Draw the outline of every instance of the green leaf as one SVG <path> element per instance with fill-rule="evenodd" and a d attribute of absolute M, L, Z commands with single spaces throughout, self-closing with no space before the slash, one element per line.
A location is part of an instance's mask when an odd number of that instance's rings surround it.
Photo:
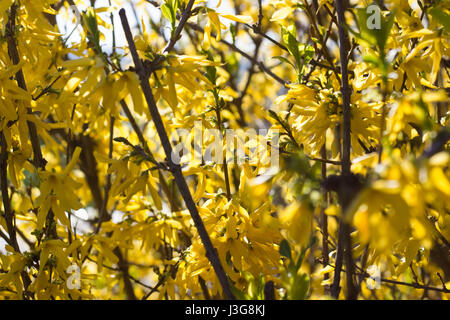
<path fill-rule="evenodd" d="M 302 251 L 299 257 L 298 258 L 296 265 L 296 270 L 300 269 L 302 263 L 305 255 L 306 250 L 302 250 Z"/>
<path fill-rule="evenodd" d="M 234 24 L 232 23 L 230 23 L 230 27 L 229 28 L 232 38 L 233 45 L 234 43 L 235 45 L 236 37 L 236 29 Z"/>
<path fill-rule="evenodd" d="M 239 300 L 249 300 L 252 298 L 249 295 L 236 288 L 234 285 L 230 285 L 231 290 L 234 296 Z"/>
<path fill-rule="evenodd" d="M 272 110 L 268 110 L 269 114 L 270 117 L 277 121 L 280 121 L 278 114 Z"/>
<path fill-rule="evenodd" d="M 301 64 L 300 60 L 300 56 L 298 44 L 299 44 L 297 40 L 296 39 L 296 28 L 294 24 L 291 24 L 288 28 L 283 27 L 282 30 L 282 37 L 283 41 L 291 55 L 294 56 L 296 62 L 299 67 Z"/>
<path fill-rule="evenodd" d="M 174 18 L 172 13 L 172 9 L 170 5 L 168 3 L 164 3 L 161 7 L 161 11 L 163 16 L 169 20 L 173 25 L 174 22 Z"/>
<path fill-rule="evenodd" d="M 379 57 L 372 55 L 367 55 L 363 56 L 363 61 L 369 63 L 373 64 L 374 66 L 379 67 L 381 66 Z"/>
<path fill-rule="evenodd" d="M 174 16 L 175 18 L 176 16 L 176 12 L 178 9 L 179 5 L 179 1 L 177 0 L 172 0 L 172 5 Z"/>
<path fill-rule="evenodd" d="M 216 84 L 217 74 L 216 68 L 213 66 L 207 66 L 206 69 L 207 73 L 206 76 L 210 82 L 214 85 Z"/>
<path fill-rule="evenodd" d="M 280 244 L 279 251 L 279 253 L 283 256 L 288 258 L 291 260 L 292 260 L 291 251 L 291 249 L 287 240 L 283 239 Z"/>
<path fill-rule="evenodd" d="M 322 44 L 321 43 L 319 39 L 315 37 L 311 37 L 311 40 L 316 43 L 318 44 Z"/>
<path fill-rule="evenodd" d="M 449 15 L 441 9 L 436 7 L 434 7 L 429 11 L 433 18 L 434 18 L 439 21 L 440 24 L 444 27 L 445 31 L 450 33 L 450 15 Z"/>
<path fill-rule="evenodd" d="M 431 118 L 431 116 L 429 112 L 428 107 L 424 101 L 423 102 L 422 95 L 417 102 L 416 106 L 413 110 L 413 112 L 415 116 L 420 122 L 420 126 L 425 130 L 431 130 L 433 126 L 433 122 Z"/>
<path fill-rule="evenodd" d="M 100 40 L 100 33 L 98 27 L 97 19 L 96 14 L 93 8 L 88 8 L 84 15 L 83 16 L 84 23 L 87 29 L 87 35 L 89 40 L 93 45 L 97 54 L 101 53 Z"/>
<path fill-rule="evenodd" d="M 282 56 L 275 56 L 271 58 L 276 59 L 277 59 L 282 62 L 288 63 L 290 65 L 295 69 L 295 65 L 290 61 L 286 58 Z"/>
<path fill-rule="evenodd" d="M 366 9 L 360 9 L 362 8 L 358 9 L 357 10 L 357 21 L 360 33 L 358 34 L 360 39 L 363 40 L 371 46 L 375 46 L 376 44 L 376 40 L 374 32 L 367 27 L 367 22 L 369 18 Z"/>
<path fill-rule="evenodd" d="M 256 282 L 253 278 L 253 280 L 249 282 L 248 289 L 248 294 L 252 300 L 256 298 L 258 294 L 258 287 Z"/>
<path fill-rule="evenodd" d="M 377 46 L 380 51 L 380 53 L 384 52 L 386 43 L 393 25 L 395 16 L 395 10 L 386 18 L 382 16 L 380 11 L 380 28 L 369 28 L 367 24 L 372 15 L 369 15 L 366 8 L 357 9 L 357 17 L 360 33 L 356 35 L 362 40 L 372 46 Z"/>
<path fill-rule="evenodd" d="M 313 58 L 315 53 L 315 48 L 309 45 L 301 45 L 302 47 L 302 54 L 305 64 L 309 63 Z"/>
<path fill-rule="evenodd" d="M 380 50 L 384 52 L 384 49 L 391 30 L 394 23 L 395 15 L 395 10 L 394 8 L 394 12 L 389 15 L 386 21 L 382 17 L 382 25 L 381 32 L 380 36 L 377 36 L 377 40 Z"/>
<path fill-rule="evenodd" d="M 295 25 L 291 24 L 288 28 L 282 27 L 282 40 L 290 54 L 294 57 L 296 63 L 296 67 L 294 67 L 297 71 L 297 73 L 300 83 L 302 78 L 303 72 L 303 67 L 313 59 L 315 51 L 313 47 L 309 45 L 303 44 L 298 42 L 296 38 L 297 31 Z M 279 59 L 283 61 L 288 62 L 282 58 L 281 59 Z"/>
<path fill-rule="evenodd" d="M 294 276 L 292 285 L 290 287 L 290 292 L 288 293 L 289 299 L 294 300 L 302 300 L 306 299 L 309 289 L 310 282 L 307 274 L 299 274 L 301 275 L 296 275 Z"/>
<path fill-rule="evenodd" d="M 258 293 L 257 298 L 261 300 L 264 299 L 264 288 L 265 284 L 264 279 L 262 274 L 260 274 L 258 280 Z"/>
<path fill-rule="evenodd" d="M 239 71 L 239 61 L 236 54 L 234 53 L 230 53 L 232 54 L 227 55 L 225 59 L 227 64 L 227 68 L 231 75 L 232 74 L 233 76 L 237 76 Z"/>

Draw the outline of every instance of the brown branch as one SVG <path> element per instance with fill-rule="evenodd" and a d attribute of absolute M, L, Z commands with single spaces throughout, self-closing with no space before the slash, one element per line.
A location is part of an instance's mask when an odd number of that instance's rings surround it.
<path fill-rule="evenodd" d="M 102 207 L 103 201 L 103 196 L 99 184 L 99 176 L 97 168 L 97 162 L 94 155 L 95 141 L 90 135 L 86 134 L 80 133 L 77 138 L 74 138 L 72 143 L 73 147 L 80 146 L 82 150 L 79 160 L 79 165 L 80 169 L 83 173 L 88 186 L 91 192 L 93 200 L 100 213 Z M 83 127 L 84 131 L 87 127 Z"/>
<path fill-rule="evenodd" d="M 330 292 L 332 296 L 336 299 L 339 297 L 340 289 L 340 283 L 343 261 L 343 234 L 344 228 L 343 223 L 341 218 L 338 229 L 338 239 L 336 251 L 335 268 L 334 274 L 333 281 L 330 288 Z"/>
<path fill-rule="evenodd" d="M 194 4 L 195 0 L 190 0 L 182 14 L 180 21 L 174 33 L 166 47 L 164 48 L 163 52 L 170 52 L 173 48 L 178 40 L 180 39 L 181 35 L 181 33 L 187 21 L 190 17 L 192 12 L 192 8 Z"/>
<path fill-rule="evenodd" d="M 351 149 L 351 130 L 350 95 L 351 93 L 348 80 L 348 60 L 347 35 L 344 29 L 345 20 L 343 2 L 342 0 L 335 0 L 338 17 L 339 26 L 339 43 L 342 75 L 341 82 L 341 90 L 343 102 L 343 132 L 342 155 L 341 153 L 343 181 L 345 182 L 350 181 L 351 173 L 350 169 L 351 165 L 350 155 Z M 338 245 L 336 255 L 336 266 L 335 273 L 331 290 L 332 295 L 337 298 L 339 294 L 339 290 L 340 274 L 344 256 L 347 272 L 346 281 L 347 279 L 347 290 L 346 299 L 357 299 L 357 289 L 353 280 L 354 268 L 354 263 L 352 255 L 352 249 L 350 233 L 351 231 L 350 225 L 345 221 L 345 217 L 341 217 L 340 220 L 338 235 Z M 344 212 L 350 203 L 353 195 L 348 188 L 348 184 L 344 183 L 340 189 L 339 195 L 342 212 Z"/>
<path fill-rule="evenodd" d="M 229 299 L 235 298 L 232 292 L 226 275 L 216 250 L 211 241 L 195 204 L 185 179 L 182 173 L 180 166 L 172 162 L 172 148 L 163 123 L 154 99 L 152 91 L 141 60 L 138 55 L 128 21 L 126 15 L 125 10 L 122 8 L 119 13 L 124 31 L 135 66 L 136 72 L 140 79 L 141 87 L 145 96 L 147 104 L 167 158 L 170 167 L 176 183 L 181 194 L 190 213 L 206 251 L 206 256 L 210 261 L 222 286 L 225 296 Z"/>
<path fill-rule="evenodd" d="M 106 183 L 104 192 L 104 196 L 101 203 L 101 207 L 99 207 L 99 220 L 95 230 L 95 235 L 96 233 L 97 235 L 100 230 L 102 224 L 106 217 L 107 213 L 107 206 L 109 197 L 109 193 L 111 188 L 111 173 L 108 173 L 106 177 Z M 112 158 L 113 152 L 114 130 L 114 126 L 115 118 L 112 116 L 110 116 L 110 127 L 109 148 L 108 159 L 111 160 Z M 108 164 L 108 170 L 111 166 L 111 164 Z"/>
<path fill-rule="evenodd" d="M 262 29 L 262 23 L 263 15 L 262 0 L 258 0 L 258 17 L 257 28 L 260 32 Z"/>
<path fill-rule="evenodd" d="M 258 25 L 254 25 L 244 24 L 247 28 L 252 30 L 258 35 L 268 40 L 283 50 L 287 52 L 288 52 L 288 49 L 282 44 L 268 35 L 262 31 Z"/>
<path fill-rule="evenodd" d="M 361 261 L 361 269 L 363 269 L 364 270 L 366 266 L 369 254 L 369 245 L 367 244 L 364 249 L 364 252 Z M 358 292 L 358 295 L 361 290 L 362 280 L 363 282 L 363 277 L 361 276 L 360 275 L 358 280 L 359 280 L 357 288 Z"/>
<path fill-rule="evenodd" d="M 83 143 L 82 161 L 82 165 L 80 166 L 85 174 L 88 185 L 95 199 L 95 201 L 99 214 L 99 219 L 96 227 L 94 233 L 98 234 L 103 222 L 109 219 L 109 215 L 107 210 L 107 206 L 111 184 L 111 174 L 107 174 L 106 179 L 106 183 L 103 197 L 100 191 L 100 189 L 97 169 L 94 155 L 93 140 L 89 135 L 81 135 L 80 142 Z M 129 273 L 129 267 L 128 262 L 124 258 L 120 248 L 116 247 L 113 251 L 119 260 L 118 265 L 119 269 L 122 274 L 124 283 L 124 289 L 128 300 L 136 300 L 136 298 Z M 114 128 L 115 118 L 110 115 L 110 124 L 109 151 L 108 158 L 112 160 L 114 135 Z M 92 249 L 92 245 L 88 248 L 88 254 Z M 82 262 L 89 258 L 89 253 Z"/>
<path fill-rule="evenodd" d="M 140 299 L 143 300 L 147 300 L 153 293 L 158 291 L 159 287 L 165 282 L 165 277 L 163 276 L 161 276 L 158 281 L 156 285 L 147 293 Z"/>
<path fill-rule="evenodd" d="M 9 21 L 6 26 L 7 40 L 8 54 L 14 65 L 20 64 L 20 58 L 16 42 L 17 41 L 15 37 L 16 27 L 15 23 L 18 6 L 14 1 L 10 9 Z M 44 170 L 47 162 L 43 157 L 35 123 L 31 121 L 27 120 L 27 125 L 33 153 L 33 163 L 35 167 Z M 54 238 L 56 237 L 56 225 L 53 223 L 54 219 L 54 215 L 52 209 L 47 216 L 47 223 L 46 234 Z M 25 91 L 28 91 L 22 69 L 17 70 L 16 77 L 15 77 L 19 87 Z M 29 115 L 33 115 L 31 107 L 27 107 L 26 110 Z"/>
<path fill-rule="evenodd" d="M 343 139 L 342 162 L 342 170 L 344 175 L 349 175 L 350 173 L 351 162 L 350 158 L 351 144 L 351 122 L 350 99 L 351 90 L 349 85 L 348 76 L 348 66 L 346 41 L 347 37 L 344 28 L 345 20 L 344 13 L 344 9 L 342 6 L 342 0 L 336 0 L 336 2 L 339 24 L 339 30 L 340 54 L 342 74 L 341 85 L 341 90 L 343 102 L 343 134 L 342 141 Z"/>
<path fill-rule="evenodd" d="M 445 288 L 441 288 L 433 287 L 425 285 L 422 285 L 414 283 L 408 283 L 394 280 L 381 278 L 380 280 L 381 282 L 393 284 L 406 286 L 413 287 L 413 288 L 426 290 L 435 291 L 446 293 L 450 293 L 450 290 Z M 367 278 L 371 276 L 367 274 L 363 274 L 363 276 Z"/>
<path fill-rule="evenodd" d="M 20 252 L 17 240 L 16 231 L 14 225 L 14 213 L 11 207 L 8 188 L 7 171 L 7 162 L 8 156 L 7 143 L 3 131 L 0 134 L 0 144 L 1 148 L 0 161 L 0 180 L 2 196 L 4 211 L 4 218 L 5 220 L 10 243 L 16 252 Z"/>
<path fill-rule="evenodd" d="M 275 294 L 275 290 L 274 283 L 273 281 L 268 281 L 264 286 L 264 300 L 276 300 Z"/>
<path fill-rule="evenodd" d="M 203 294 L 205 298 L 205 300 L 211 300 L 211 296 L 210 295 L 206 284 L 204 279 L 200 276 L 198 276 L 199 283 L 201 287 Z"/>
<path fill-rule="evenodd" d="M 137 299 L 134 292 L 133 286 L 131 283 L 131 279 L 129 273 L 129 268 L 128 263 L 124 258 L 120 248 L 116 247 L 113 252 L 119 259 L 118 266 L 122 274 L 124 282 L 124 289 L 128 300 L 137 300 Z"/>
<path fill-rule="evenodd" d="M 9 56 L 14 65 L 20 64 L 20 58 L 17 47 L 16 42 L 15 33 L 16 29 L 15 22 L 18 5 L 15 3 L 11 6 L 9 20 L 6 26 L 7 37 L 8 51 Z M 35 123 L 31 121 L 27 121 L 27 124 L 34 157 L 33 161 L 35 166 L 38 168 L 45 169 L 46 161 L 43 157 L 40 146 L 39 140 Z M 16 74 L 16 80 L 20 88 L 27 91 L 27 88 L 22 69 L 19 69 Z M 27 111 L 28 114 L 32 114 L 32 109 L 28 106 Z"/>
<path fill-rule="evenodd" d="M 328 265 L 329 261 L 329 257 L 328 234 L 328 217 L 325 211 L 328 204 L 328 191 L 324 189 L 324 197 L 323 204 L 321 209 L 320 218 L 320 225 L 322 233 L 322 257 L 324 266 Z M 327 177 L 327 169 L 326 164 L 324 161 L 321 165 L 321 177 L 324 182 Z M 323 144 L 321 151 L 321 155 L 322 159 L 327 159 L 326 144 Z M 329 287 L 325 287 L 325 294 L 329 294 Z M 324 274 L 324 280 L 328 280 L 328 274 Z"/>
<path fill-rule="evenodd" d="M 444 289 L 447 290 L 448 290 L 446 286 L 446 284 L 443 278 L 439 272 L 437 272 L 437 276 L 438 276 L 441 282 Z"/>
<path fill-rule="evenodd" d="M 8 209 L 5 208 L 5 217 L 9 215 L 8 232 L 11 231 L 10 238 L 11 242 L 14 244 L 16 252 L 20 252 L 18 247 L 16 235 L 12 228 L 13 228 L 12 221 L 14 220 L 13 213 L 10 206 L 10 201 L 8 197 L 7 174 L 7 144 L 3 132 L 1 133 L 2 147 L 2 160 L 1 177 L 2 191 L 3 205 L 8 207 Z M 16 27 L 15 23 L 18 6 L 14 1 L 11 7 L 6 27 L 8 54 L 14 65 L 20 64 L 20 58 L 17 47 L 15 35 Z M 32 121 L 27 121 L 28 129 L 33 152 L 34 159 L 33 157 L 34 166 L 45 170 L 46 160 L 43 158 L 38 137 L 36 126 Z M 16 80 L 20 88 L 27 91 L 27 88 L 22 69 L 19 69 L 16 74 Z M 25 293 L 31 282 L 31 280 L 28 274 L 22 270 L 21 275 L 24 285 Z M 47 218 L 52 220 L 53 212 L 50 211 Z M 32 109 L 28 106 L 27 111 L 28 114 L 32 114 Z"/>
<path fill-rule="evenodd" d="M 7 244 L 12 246 L 12 243 L 7 235 L 0 229 L 0 236 Z"/>
<path fill-rule="evenodd" d="M 444 150 L 446 145 L 449 143 L 450 139 L 450 129 L 446 128 L 442 128 L 438 133 L 432 144 L 427 150 L 423 152 L 419 159 L 423 159 L 430 158 L 436 154 Z"/>

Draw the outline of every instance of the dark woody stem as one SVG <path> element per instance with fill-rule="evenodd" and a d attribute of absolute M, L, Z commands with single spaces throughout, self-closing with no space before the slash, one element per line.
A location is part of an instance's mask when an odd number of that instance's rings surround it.
<path fill-rule="evenodd" d="M 351 175 L 351 162 L 350 158 L 351 146 L 351 121 L 350 98 L 351 91 L 348 79 L 348 36 L 344 29 L 345 21 L 345 10 L 343 0 L 335 0 L 336 8 L 338 19 L 339 40 L 341 67 L 341 90 L 343 103 L 342 144 L 342 174 L 344 182 L 340 188 L 339 192 L 340 204 L 342 209 L 342 213 L 345 214 L 346 210 L 352 199 L 352 193 L 349 189 L 347 183 L 350 179 Z M 354 272 L 354 263 L 352 255 L 351 237 L 350 236 L 351 228 L 350 224 L 346 221 L 344 216 L 342 216 L 339 223 L 338 240 L 338 244 L 336 254 L 336 267 L 333 282 L 331 288 L 331 294 L 338 299 L 340 289 L 339 285 L 340 281 L 340 275 L 344 258 L 346 265 L 346 277 L 347 287 L 346 298 L 352 300 L 357 298 L 357 288 L 353 280 Z"/>

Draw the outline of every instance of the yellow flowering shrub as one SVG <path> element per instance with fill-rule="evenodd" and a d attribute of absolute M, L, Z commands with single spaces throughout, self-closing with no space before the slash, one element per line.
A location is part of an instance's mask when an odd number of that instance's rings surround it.
<path fill-rule="evenodd" d="M 0 4 L 0 182 L 2 201 L 0 207 L 0 299 L 448 299 L 450 295 L 450 114 L 448 109 L 450 8 L 448 0 L 378 1 L 303 0 L 235 1 L 171 0 L 141 1 L 103 0 L 2 0 Z"/>

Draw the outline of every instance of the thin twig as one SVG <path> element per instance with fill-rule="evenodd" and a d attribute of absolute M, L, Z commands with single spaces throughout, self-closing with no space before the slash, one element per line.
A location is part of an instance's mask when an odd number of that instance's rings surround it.
<path fill-rule="evenodd" d="M 104 193 L 104 195 L 101 207 L 99 211 L 99 220 L 95 230 L 95 234 L 98 234 L 100 230 L 102 224 L 107 214 L 107 208 L 110 190 L 111 188 L 111 173 L 107 173 L 106 179 L 106 183 Z M 109 147 L 108 160 L 112 160 L 113 151 L 114 131 L 114 127 L 115 119 L 111 114 L 110 119 L 110 128 Z M 108 172 L 111 165 L 112 164 L 108 164 Z"/>
<path fill-rule="evenodd" d="M 307 15 L 311 20 L 312 25 L 314 28 L 317 37 L 321 45 L 322 51 L 327 61 L 335 74 L 337 79 L 340 80 L 340 77 L 338 69 L 334 66 L 333 59 L 332 59 L 325 42 L 323 37 L 316 22 L 316 19 L 314 14 L 311 9 L 310 5 L 309 5 L 307 0 L 302 1 L 305 7 Z"/>
<path fill-rule="evenodd" d="M 433 287 L 414 283 L 410 283 L 394 280 L 382 278 L 379 278 L 380 282 L 383 283 L 387 283 L 397 285 L 407 286 L 419 289 L 434 291 L 446 293 L 450 293 L 450 289 L 444 288 Z M 362 276 L 366 278 L 371 278 L 372 276 L 366 272 L 362 271 L 363 272 L 355 272 L 354 275 L 358 275 Z M 336 268 L 336 266 L 329 264 L 330 267 Z M 347 271 L 343 269 L 342 271 Z"/>
<path fill-rule="evenodd" d="M 124 283 L 124 289 L 128 300 L 137 300 L 133 287 L 130 280 L 131 280 L 129 273 L 129 268 L 127 260 L 125 259 L 124 258 L 122 253 L 120 247 L 116 247 L 113 251 L 114 253 L 118 258 L 119 259 L 118 266 L 122 274 Z"/>
<path fill-rule="evenodd" d="M 206 284 L 204 279 L 200 276 L 198 278 L 205 300 L 211 300 L 211 296 L 210 295 Z"/>
<path fill-rule="evenodd" d="M 223 162 L 223 169 L 225 181 L 227 199 L 231 201 L 231 191 L 229 179 L 229 173 L 228 166 L 226 158 Z M 217 122 L 218 129 L 222 136 L 223 138 L 223 129 L 221 116 L 220 111 L 220 107 L 218 104 L 215 109 L 216 112 Z"/>
<path fill-rule="evenodd" d="M 439 272 L 437 272 L 437 274 L 441 282 L 444 289 L 447 290 L 448 290 L 446 286 L 446 284 L 444 280 Z"/>
<path fill-rule="evenodd" d="M 178 40 L 180 39 L 181 35 L 181 33 L 187 21 L 190 17 L 192 12 L 192 8 L 194 4 L 195 0 L 190 0 L 182 14 L 180 21 L 174 33 L 166 47 L 164 48 L 163 52 L 170 52 L 173 48 Z"/>
<path fill-rule="evenodd" d="M 326 266 L 329 262 L 329 257 L 328 234 L 328 219 L 327 215 L 325 211 L 328 205 L 328 191 L 324 189 L 324 197 L 320 215 L 320 225 L 322 233 L 322 253 L 323 265 Z M 327 178 L 327 167 L 325 162 L 322 162 L 321 167 L 321 177 L 324 182 Z M 321 156 L 325 161 L 327 157 L 326 146 L 325 142 L 321 150 Z M 325 294 L 329 294 L 329 288 L 325 286 Z M 328 274 L 324 274 L 324 280 L 328 280 Z"/>
<path fill-rule="evenodd" d="M 55 81 L 53 81 L 45 88 L 35 97 L 31 98 L 35 101 L 36 101 L 51 90 L 52 86 L 62 77 L 60 76 L 58 76 L 58 77 L 53 80 Z"/>
<path fill-rule="evenodd" d="M 8 157 L 7 144 L 3 131 L 0 131 L 0 145 L 1 149 L 0 160 L 0 181 L 1 189 L 4 211 L 4 217 L 6 224 L 7 230 L 9 237 L 9 242 L 12 246 L 16 252 L 20 252 L 17 240 L 16 231 L 13 221 L 14 221 L 14 213 L 11 207 L 8 184 L 7 175 L 7 161 Z"/>
<path fill-rule="evenodd" d="M 251 62 L 258 66 L 261 70 L 281 84 L 285 85 L 289 83 L 285 80 L 281 78 L 272 72 L 263 62 L 256 60 L 251 56 L 237 47 L 237 46 L 221 38 L 220 42 L 224 44 L 234 51 L 238 53 Z M 192 29 L 200 32 L 204 32 L 203 28 L 195 24 L 189 22 L 185 25 Z M 214 33 L 211 33 L 211 37 L 215 37 Z"/>
<path fill-rule="evenodd" d="M 255 33 L 268 40 L 283 50 L 287 52 L 289 52 L 289 50 L 282 44 L 268 35 L 259 30 L 255 25 L 244 24 L 246 27 L 254 31 Z M 310 64 L 315 67 L 320 67 L 325 69 L 334 70 L 335 68 L 334 66 L 330 66 L 319 62 L 320 58 L 320 54 L 317 60 L 312 59 L 309 63 Z M 325 38 L 325 42 L 328 37 L 328 34 Z M 339 73 L 339 68 L 336 68 Z"/>
<path fill-rule="evenodd" d="M 154 159 L 152 152 L 150 150 L 142 132 L 130 110 L 128 106 L 124 100 L 120 101 L 121 106 L 127 117 L 141 144 L 146 155 L 147 155 Z M 164 176 L 159 167 L 158 169 L 159 177 L 162 189 L 166 195 L 172 210 L 173 211 L 179 211 L 179 205 L 177 199 L 171 193 L 169 189 L 168 185 Z"/>
<path fill-rule="evenodd" d="M 234 103 L 238 111 L 239 115 L 239 121 L 241 125 L 245 127 L 247 125 L 245 119 L 244 113 L 242 107 L 243 100 L 244 98 L 247 94 L 248 89 L 250 86 L 252 78 L 255 73 L 255 65 L 253 62 L 250 67 L 248 69 L 248 73 L 246 82 L 244 87 L 241 91 L 241 93 L 239 97 L 234 100 Z M 258 56 L 262 41 L 260 39 L 256 39 L 255 41 L 255 45 L 254 60 L 257 61 Z"/>

